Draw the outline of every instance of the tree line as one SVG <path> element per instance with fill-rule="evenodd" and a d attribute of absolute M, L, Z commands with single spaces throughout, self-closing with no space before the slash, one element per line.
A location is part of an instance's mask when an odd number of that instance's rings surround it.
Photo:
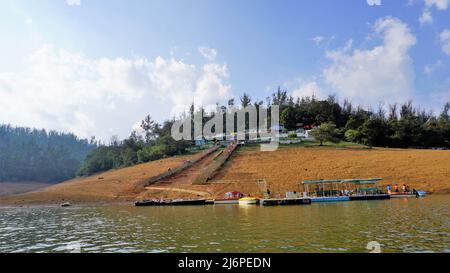
<path fill-rule="evenodd" d="M 4 125 L 0 125 L 0 181 L 24 181 L 57 182 L 72 178 L 76 175 L 88 175 L 112 169 L 125 167 L 185 153 L 194 145 L 193 141 L 175 141 L 171 136 L 171 129 L 175 119 L 167 120 L 162 123 L 155 122 L 149 115 L 141 121 L 139 132 L 134 130 L 127 139 L 121 140 L 114 136 L 107 146 L 95 140 L 78 139 L 75 135 L 63 133 Z M 304 128 L 315 128 L 312 132 L 320 142 L 345 140 L 370 146 L 408 148 L 450 147 L 450 120 L 449 115 L 450 103 L 446 103 L 441 112 L 436 115 L 414 106 L 412 102 L 388 105 L 387 109 L 381 106 L 375 110 L 354 105 L 348 100 L 339 103 L 334 95 L 322 100 L 312 97 L 295 98 L 289 95 L 288 90 L 279 89 L 264 100 L 254 100 L 246 92 L 236 100 L 231 98 L 225 105 L 217 105 L 217 109 L 226 110 L 233 107 L 245 107 L 252 105 L 258 110 L 263 107 L 269 111 L 272 105 L 278 105 L 280 109 L 280 123 L 288 131 Z M 182 113 L 180 118 L 192 117 L 201 112 L 204 125 L 219 112 L 208 112 L 201 107 L 195 111 L 193 103 L 187 113 Z M 226 129 L 226 118 L 222 127 Z"/>
<path fill-rule="evenodd" d="M 322 133 L 328 135 L 330 140 L 345 140 L 370 146 L 401 148 L 428 148 L 433 147 L 450 148 L 450 121 L 449 117 L 450 103 L 446 102 L 440 114 L 436 115 L 432 112 L 415 107 L 411 101 L 401 104 L 391 104 L 386 109 L 380 105 L 376 110 L 370 109 L 365 109 L 360 106 L 354 107 L 350 101 L 346 100 L 340 105 L 334 96 L 330 96 L 325 100 L 319 100 L 313 97 L 298 98 L 294 103 L 292 98 L 284 99 L 280 119 L 284 127 L 289 130 L 296 129 L 301 124 L 311 127 L 323 127 L 313 131 L 316 135 Z M 286 96 L 286 91 L 278 91 L 284 94 L 280 97 Z"/>
<path fill-rule="evenodd" d="M 51 182 L 58 182 L 73 178 L 88 154 L 98 145 L 94 138 L 89 141 L 85 139 L 80 139 L 74 135 L 69 133 L 60 133 L 53 131 L 40 130 L 28 128 L 16 127 L 9 125 L 0 125 L 0 181 L 7 181 L 11 182 L 22 181 Z"/>
<path fill-rule="evenodd" d="M 162 124 L 155 122 L 149 114 L 142 122 L 140 126 L 142 133 L 138 133 L 137 131 L 133 131 L 129 137 L 121 141 L 117 137 L 113 137 L 108 145 L 101 145 L 90 153 L 83 164 L 78 171 L 77 174 L 82 176 L 89 175 L 99 172 L 106 171 L 111 169 L 120 168 L 131 166 L 139 163 L 143 163 L 185 153 L 187 148 L 193 144 L 189 141 L 175 141 L 171 136 L 171 128 L 174 120 L 170 120 L 166 121 Z"/>
<path fill-rule="evenodd" d="M 226 105 L 215 105 L 224 112 L 231 107 L 246 107 L 252 104 L 258 110 L 263 106 L 270 111 L 271 105 L 278 105 L 280 109 L 280 122 L 286 130 L 295 130 L 301 128 L 314 128 L 313 133 L 321 142 L 325 140 L 336 141 L 344 140 L 371 146 L 407 148 L 412 147 L 428 148 L 433 147 L 450 147 L 450 124 L 449 115 L 450 103 L 446 103 L 442 111 L 439 115 L 414 107 L 411 101 L 403 104 L 391 104 L 386 111 L 382 106 L 375 110 L 355 106 L 348 100 L 344 100 L 341 105 L 333 95 L 324 100 L 313 97 L 295 98 L 289 95 L 287 90 L 279 89 L 263 101 L 259 100 L 253 101 L 250 95 L 244 93 L 237 102 L 233 99 L 229 100 Z M 89 154 L 85 162 L 78 172 L 79 175 L 87 175 L 106 170 L 130 166 L 171 156 L 185 153 L 188 148 L 193 145 L 193 141 L 175 141 L 171 136 L 171 127 L 175 119 L 165 121 L 162 125 L 147 116 L 140 125 L 143 135 L 133 131 L 127 139 L 120 141 L 116 138 L 112 139 L 109 145 L 99 147 Z M 201 106 L 197 111 L 192 104 L 188 112 L 181 115 L 182 119 L 191 116 L 191 123 L 195 113 L 201 112 L 204 125 L 219 112 L 215 111 L 208 113 Z M 226 118 L 222 127 L 226 129 Z"/>

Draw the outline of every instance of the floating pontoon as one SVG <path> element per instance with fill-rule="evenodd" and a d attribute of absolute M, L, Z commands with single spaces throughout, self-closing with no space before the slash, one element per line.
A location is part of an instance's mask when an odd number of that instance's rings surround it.
<path fill-rule="evenodd" d="M 189 200 L 181 199 L 178 199 L 174 200 L 147 200 L 139 201 L 135 202 L 135 206 L 183 206 L 202 205 L 206 205 L 206 199 L 199 199 Z"/>
<path fill-rule="evenodd" d="M 281 198 L 279 199 L 261 199 L 260 201 L 260 205 L 267 206 L 280 206 L 299 205 L 306 205 L 311 204 L 311 199 L 309 198 Z"/>
<path fill-rule="evenodd" d="M 383 192 L 375 186 L 378 182 L 382 180 L 381 178 L 371 178 L 367 179 L 350 179 L 328 180 L 308 180 L 302 182 L 306 196 L 310 197 L 312 202 L 333 202 L 346 201 L 369 200 L 376 200 L 389 199 L 391 195 L 383 193 Z"/>

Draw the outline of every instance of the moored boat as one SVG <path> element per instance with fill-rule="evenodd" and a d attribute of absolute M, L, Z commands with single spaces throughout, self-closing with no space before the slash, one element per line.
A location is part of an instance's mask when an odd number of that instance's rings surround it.
<path fill-rule="evenodd" d="M 303 181 L 302 183 L 304 187 L 304 196 L 309 196 L 312 202 L 336 202 L 358 200 L 382 200 L 390 198 L 389 194 L 384 193 L 377 187 L 377 183 L 383 179 L 380 178 L 371 178 L 367 179 L 349 179 L 327 180 L 311 180 Z"/>
<path fill-rule="evenodd" d="M 350 201 L 356 201 L 373 200 L 384 200 L 389 199 L 392 197 L 388 194 L 370 194 L 366 195 L 353 195 L 349 196 Z"/>
<path fill-rule="evenodd" d="M 348 201 L 350 200 L 349 196 L 332 196 L 326 197 L 327 196 L 323 197 L 312 197 L 311 200 L 313 202 L 333 202 Z"/>
<path fill-rule="evenodd" d="M 71 205 L 71 203 L 69 202 L 65 202 L 61 204 L 61 207 L 70 207 Z"/>
<path fill-rule="evenodd" d="M 410 198 L 417 197 L 416 194 L 410 193 L 391 193 L 390 196 L 392 198 Z"/>
<path fill-rule="evenodd" d="M 390 197 L 393 198 L 409 198 L 420 197 L 424 197 L 426 196 L 426 192 L 424 191 L 417 191 L 415 192 L 395 192 L 390 194 Z"/>
<path fill-rule="evenodd" d="M 225 198 L 223 199 L 214 199 L 214 204 L 239 204 L 239 198 Z"/>
<path fill-rule="evenodd" d="M 254 197 L 243 197 L 245 198 L 240 198 L 238 202 L 239 202 L 239 205 L 255 205 L 259 203 L 259 199 Z"/>
<path fill-rule="evenodd" d="M 417 198 L 418 197 L 425 197 L 426 196 L 426 192 L 424 191 L 418 190 L 420 191 L 416 191 Z"/>
<path fill-rule="evenodd" d="M 233 192 L 229 192 L 225 193 L 225 197 L 220 199 L 216 199 L 214 200 L 214 204 L 239 204 L 239 199 L 243 197 L 243 195 L 241 192 L 237 191 L 231 191 Z"/>
<path fill-rule="evenodd" d="M 135 202 L 135 206 L 182 206 L 201 205 L 206 205 L 206 199 L 196 199 L 190 200 L 180 199 L 177 199 L 173 200 L 147 200 L 139 201 Z"/>
<path fill-rule="evenodd" d="M 261 199 L 260 201 L 260 205 L 267 206 L 280 206 L 299 205 L 307 205 L 311 204 L 311 199 L 309 198 L 282 198 L 280 199 Z"/>

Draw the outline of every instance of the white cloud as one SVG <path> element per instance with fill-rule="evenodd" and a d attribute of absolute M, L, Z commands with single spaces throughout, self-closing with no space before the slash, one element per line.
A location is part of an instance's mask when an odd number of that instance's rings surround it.
<path fill-rule="evenodd" d="M 214 61 L 217 56 L 217 50 L 212 48 L 204 47 L 199 47 L 198 50 L 201 55 L 205 58 L 210 61 Z"/>
<path fill-rule="evenodd" d="M 428 9 L 424 9 L 420 18 L 419 17 L 419 22 L 422 24 L 429 24 L 433 23 L 433 18 L 430 10 Z"/>
<path fill-rule="evenodd" d="M 150 61 L 144 58 L 123 59 L 125 58 L 92 58 L 62 50 L 57 50 L 53 46 L 47 45 L 31 55 L 27 71 L 18 72 L 0 73 L 0 123 L 9 123 L 17 125 L 68 131 L 83 137 L 94 135 L 106 140 L 113 134 L 125 137 L 129 134 L 134 124 L 148 114 L 159 120 L 167 119 L 187 109 L 191 102 L 206 105 L 218 102 L 225 103 L 232 95 L 231 87 L 225 83 L 228 73 L 226 65 L 208 63 L 200 67 L 172 58 L 157 57 Z"/>
<path fill-rule="evenodd" d="M 66 4 L 70 6 L 77 6 L 81 5 L 81 0 L 65 0 Z"/>
<path fill-rule="evenodd" d="M 366 0 L 367 4 L 370 6 L 380 6 L 381 4 L 381 0 Z"/>
<path fill-rule="evenodd" d="M 321 42 L 326 38 L 323 36 L 315 36 L 317 37 L 313 37 L 312 40 L 317 46 L 321 44 Z"/>
<path fill-rule="evenodd" d="M 351 98 L 354 101 L 368 105 L 375 105 L 384 100 L 395 101 L 403 101 L 411 96 L 411 91 L 413 91 L 414 74 L 413 63 L 409 55 L 409 51 L 416 43 L 416 38 L 412 35 L 408 26 L 397 18 L 386 17 L 378 20 L 372 28 L 375 35 L 379 36 L 383 39 L 381 44 L 370 49 L 352 49 L 352 44 L 350 40 L 344 48 L 327 52 L 327 58 L 332 62 L 323 72 L 325 82 L 332 86 L 336 90 L 338 95 Z"/>
<path fill-rule="evenodd" d="M 319 86 L 319 84 L 315 81 L 312 81 L 308 82 L 304 82 L 300 84 L 300 86 L 295 89 L 292 93 L 293 98 L 311 97 L 313 96 L 320 99 L 325 99 L 327 95 L 322 90 Z"/>
<path fill-rule="evenodd" d="M 228 77 L 228 74 L 226 65 L 221 65 L 213 63 L 209 64 L 205 64 L 203 67 L 203 71 L 202 75 L 198 78 L 196 84 L 196 88 L 194 92 L 194 101 L 196 105 L 210 106 L 214 104 L 219 101 L 224 101 L 227 99 L 231 98 L 231 86 L 223 83 L 223 79 Z"/>
<path fill-rule="evenodd" d="M 431 76 L 434 72 L 435 71 L 443 66 L 443 64 L 441 60 L 439 60 L 434 63 L 435 64 L 429 64 L 424 67 L 424 74 L 428 75 L 426 76 Z"/>
<path fill-rule="evenodd" d="M 433 6 L 437 8 L 439 10 L 445 10 L 449 7 L 450 3 L 450 0 L 425 0 L 425 6 L 429 8 L 433 7 Z"/>
<path fill-rule="evenodd" d="M 440 43 L 442 48 L 442 51 L 446 54 L 450 56 L 450 29 L 446 29 L 440 33 L 439 38 Z"/>
<path fill-rule="evenodd" d="M 81 0 L 65 0 L 66 4 L 70 6 L 80 6 L 81 4 Z"/>
<path fill-rule="evenodd" d="M 440 11 L 447 10 L 450 4 L 450 0 L 424 0 L 425 4 L 421 17 L 419 18 L 419 22 L 422 24 L 429 24 L 433 23 L 433 16 L 431 10 L 433 8 L 435 8 Z"/>

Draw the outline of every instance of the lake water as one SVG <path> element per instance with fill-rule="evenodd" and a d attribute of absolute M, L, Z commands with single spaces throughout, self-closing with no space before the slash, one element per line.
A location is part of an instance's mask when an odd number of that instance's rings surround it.
<path fill-rule="evenodd" d="M 232 205 L 189 207 L 143 207 L 139 208 L 129 205 L 59 208 L 61 207 L 0 208 L 0 252 L 68 252 L 72 250 L 84 252 L 280 252 L 370 252 L 365 248 L 369 242 L 375 241 L 379 243 L 382 252 L 450 252 L 450 240 L 449 195 L 435 195 L 420 199 L 396 199 L 381 201 L 359 201 L 336 203 L 313 204 L 309 206 L 281 207 L 237 206 Z"/>

